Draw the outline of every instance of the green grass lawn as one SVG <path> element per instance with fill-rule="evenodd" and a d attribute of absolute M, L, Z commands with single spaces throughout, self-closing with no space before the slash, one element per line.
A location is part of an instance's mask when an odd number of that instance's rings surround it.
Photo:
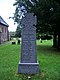
<path fill-rule="evenodd" d="M 20 57 L 20 47 L 22 46 L 18 45 L 14 45 L 8 44 L 9 45 L 0 46 L 0 80 L 28 80 L 30 79 L 28 79 L 28 76 L 31 76 L 31 79 L 30 80 L 54 80 L 60 80 L 60 52 L 56 49 L 52 47 L 52 41 L 48 40 L 50 41 L 43 41 L 41 44 L 40 41 L 37 41 L 37 56 L 39 64 L 40 71 L 39 74 L 34 75 L 20 74 L 17 73 L 18 69 L 18 64 Z"/>

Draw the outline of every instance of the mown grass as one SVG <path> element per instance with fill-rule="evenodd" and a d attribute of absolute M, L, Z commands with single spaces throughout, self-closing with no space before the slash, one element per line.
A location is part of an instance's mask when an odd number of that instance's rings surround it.
<path fill-rule="evenodd" d="M 20 57 L 20 50 L 21 52 L 20 47 L 22 46 L 18 45 L 10 45 L 12 44 L 7 45 L 7 44 L 3 46 L 0 46 L 0 80 L 28 80 L 30 79 L 28 79 L 28 76 L 31 76 L 31 79 L 30 80 L 54 80 L 60 80 L 60 52 L 56 49 L 52 47 L 52 41 L 51 40 L 49 41 L 43 41 L 42 43 L 39 41 L 37 41 L 37 56 L 39 64 L 39 68 L 40 70 L 39 74 L 31 75 L 23 74 L 19 74 L 17 73 L 18 69 L 18 64 Z"/>

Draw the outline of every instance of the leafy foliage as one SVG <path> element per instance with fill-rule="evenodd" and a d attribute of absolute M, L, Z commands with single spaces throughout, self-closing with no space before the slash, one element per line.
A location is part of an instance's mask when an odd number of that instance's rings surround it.
<path fill-rule="evenodd" d="M 37 29 L 37 32 L 40 33 L 44 33 L 49 32 L 47 33 L 55 31 L 53 30 L 56 29 L 56 26 L 59 25 L 60 13 L 60 6 L 58 2 L 54 0 L 16 0 L 15 4 L 13 5 L 16 6 L 16 10 L 14 15 L 15 21 L 15 22 L 19 23 L 20 18 L 22 14 L 22 12 L 24 12 L 23 8 L 21 11 L 21 7 L 24 6 L 26 11 L 35 13 L 35 14 L 37 17 L 37 27 L 36 25 Z M 57 27 L 57 29 L 58 29 L 58 28 Z"/>
<path fill-rule="evenodd" d="M 20 26 L 17 26 L 15 37 L 21 37 L 21 30 Z"/>

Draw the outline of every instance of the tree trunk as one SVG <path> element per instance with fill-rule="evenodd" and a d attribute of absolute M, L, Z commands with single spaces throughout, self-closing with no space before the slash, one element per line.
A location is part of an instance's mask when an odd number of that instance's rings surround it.
<path fill-rule="evenodd" d="M 58 48 L 60 48 L 60 34 L 58 32 Z"/>
<path fill-rule="evenodd" d="M 53 47 L 57 47 L 57 34 L 54 30 L 53 41 Z"/>

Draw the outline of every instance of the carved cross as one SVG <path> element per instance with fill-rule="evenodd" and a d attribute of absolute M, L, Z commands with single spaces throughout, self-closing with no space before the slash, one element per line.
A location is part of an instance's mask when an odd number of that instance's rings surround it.
<path fill-rule="evenodd" d="M 24 19 L 23 17 L 21 22 L 22 26 L 32 26 L 37 24 L 37 19 L 35 15 L 34 17 L 34 13 L 26 13 Z"/>

